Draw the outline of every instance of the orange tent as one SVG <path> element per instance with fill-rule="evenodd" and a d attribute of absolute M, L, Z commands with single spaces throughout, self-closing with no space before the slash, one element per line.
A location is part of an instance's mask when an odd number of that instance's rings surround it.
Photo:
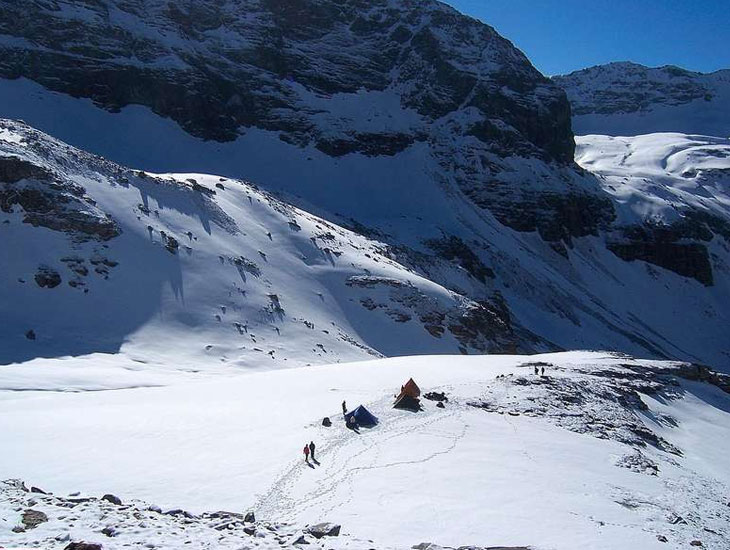
<path fill-rule="evenodd" d="M 420 389 L 413 379 L 411 377 L 406 384 L 401 388 L 401 395 L 406 395 L 413 398 L 418 398 L 421 393 Z"/>

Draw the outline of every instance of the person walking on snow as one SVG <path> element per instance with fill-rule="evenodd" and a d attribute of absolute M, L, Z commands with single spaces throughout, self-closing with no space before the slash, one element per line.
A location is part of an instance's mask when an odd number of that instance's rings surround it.
<path fill-rule="evenodd" d="M 308 446 L 312 460 L 316 462 L 315 455 L 315 449 L 316 447 L 313 441 L 310 441 L 309 446 Z"/>
<path fill-rule="evenodd" d="M 305 462 L 309 463 L 309 457 L 310 449 L 308 445 L 306 443 L 303 450 L 303 452 L 305 456 Z"/>
<path fill-rule="evenodd" d="M 342 405 L 343 416 L 344 415 L 345 415 L 347 411 L 346 402 L 347 401 L 343 400 Z"/>
<path fill-rule="evenodd" d="M 545 368 L 543 365 L 541 368 L 541 376 L 544 376 L 545 374 Z"/>

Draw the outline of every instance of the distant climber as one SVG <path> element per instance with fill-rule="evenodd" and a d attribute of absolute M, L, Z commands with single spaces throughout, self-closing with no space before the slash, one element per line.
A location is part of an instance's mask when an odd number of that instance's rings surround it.
<path fill-rule="evenodd" d="M 535 366 L 534 367 L 534 374 L 537 375 L 539 374 L 539 369 L 537 365 Z"/>
<path fill-rule="evenodd" d="M 303 451 L 305 458 L 305 462 L 309 463 L 309 458 L 310 450 L 309 445 L 305 444 Z"/>
<path fill-rule="evenodd" d="M 344 399 L 342 403 L 342 408 L 343 414 L 344 416 L 347 412 L 347 409 L 346 402 Z"/>
<path fill-rule="evenodd" d="M 313 441 L 310 441 L 308 448 L 309 448 L 312 460 L 316 462 L 315 453 L 316 446 L 315 445 Z"/>
<path fill-rule="evenodd" d="M 543 365 L 541 368 L 541 376 L 544 376 L 545 374 L 545 368 Z"/>

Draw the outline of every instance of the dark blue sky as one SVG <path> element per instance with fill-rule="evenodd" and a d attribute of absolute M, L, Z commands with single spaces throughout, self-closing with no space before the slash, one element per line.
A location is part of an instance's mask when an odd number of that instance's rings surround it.
<path fill-rule="evenodd" d="M 458 9 L 489 24 L 523 51 L 538 69 L 547 75 L 565 73 L 589 66 L 615 61 L 632 61 L 651 66 L 673 64 L 692 70 L 706 72 L 730 67 L 730 0 L 444 0 Z"/>

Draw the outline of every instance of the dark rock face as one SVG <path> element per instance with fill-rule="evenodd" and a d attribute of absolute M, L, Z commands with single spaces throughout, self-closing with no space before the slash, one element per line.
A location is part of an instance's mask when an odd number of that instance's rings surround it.
<path fill-rule="evenodd" d="M 554 81 L 566 90 L 571 101 L 573 115 L 628 113 L 645 110 L 654 104 L 679 105 L 698 99 L 710 101 L 714 92 L 700 77 L 704 75 L 672 66 L 649 68 L 638 64 L 621 62 L 587 68 L 567 75 L 553 77 Z"/>
<path fill-rule="evenodd" d="M 727 105 L 727 95 L 730 90 L 730 71 L 722 70 L 707 74 L 690 71 L 674 66 L 652 68 L 629 62 L 616 62 L 576 71 L 570 74 L 553 77 L 553 81 L 567 91 L 574 118 L 574 130 L 580 134 L 634 135 L 667 131 L 695 134 L 726 136 L 730 130 L 730 110 Z M 656 116 L 649 116 L 652 112 L 663 113 Z M 642 114 L 640 119 L 633 115 Z"/>
<path fill-rule="evenodd" d="M 60 274 L 55 270 L 47 266 L 40 266 L 34 278 L 38 286 L 42 288 L 47 288 L 51 289 L 57 287 L 62 281 Z"/>
<path fill-rule="evenodd" d="M 670 270 L 680 275 L 693 278 L 706 286 L 713 286 L 713 274 L 707 249 L 704 245 L 696 243 L 687 244 L 663 242 L 632 242 L 630 243 L 610 243 L 606 246 L 615 254 L 626 261 L 641 260 Z"/>
<path fill-rule="evenodd" d="M 579 192 L 571 193 L 546 192 L 532 196 L 523 196 L 519 202 L 506 202 L 492 209 L 495 215 L 502 223 L 519 231 L 530 231 L 537 230 L 544 240 L 555 242 L 563 240 L 570 242 L 572 238 L 598 234 L 600 230 L 608 229 L 615 216 L 611 200 L 596 193 Z M 480 198 L 475 198 L 475 203 L 480 204 Z M 487 207 L 486 202 L 482 206 Z"/>
<path fill-rule="evenodd" d="M 646 223 L 641 226 L 632 226 L 621 229 L 621 240 L 608 241 L 607 246 L 614 254 L 627 261 L 641 260 L 670 270 L 682 276 L 693 278 L 706 286 L 712 286 L 714 281 L 713 271 L 708 250 L 704 242 L 710 242 L 716 233 L 728 239 L 730 225 L 725 220 L 698 210 L 686 212 L 682 219 L 670 225 Z"/>
<path fill-rule="evenodd" d="M 11 156 L 0 156 L 0 210 L 7 213 L 13 212 L 16 205 L 23 209 L 24 215 L 23 221 L 32 225 L 69 233 L 79 240 L 95 239 L 105 241 L 117 236 L 121 231 L 111 218 L 94 207 L 93 201 L 85 195 L 85 190 L 79 185 L 56 176 L 48 168 Z"/>
<path fill-rule="evenodd" d="M 455 236 L 451 236 L 447 238 L 436 240 L 430 240 L 425 243 L 438 254 L 445 259 L 455 261 L 474 277 L 483 283 L 489 278 L 494 278 L 494 272 L 483 264 L 479 258 L 463 240 Z"/>
<path fill-rule="evenodd" d="M 571 166 L 575 148 L 570 123 L 570 107 L 563 91 L 533 68 L 525 56 L 491 28 L 433 0 L 373 0 L 209 0 L 184 4 L 155 0 L 112 1 L 90 0 L 70 16 L 58 0 L 21 6 L 11 0 L 0 0 L 0 33 L 19 39 L 0 44 L 0 78 L 29 78 L 54 91 L 92 99 L 98 106 L 114 112 L 129 104 L 146 105 L 159 115 L 171 118 L 190 134 L 209 140 L 226 141 L 236 139 L 247 127 L 275 131 L 283 141 L 298 146 L 312 145 L 332 158 L 345 155 L 392 156 L 417 144 L 425 144 L 442 165 L 448 177 L 484 208 L 514 210 L 522 198 L 509 191 L 488 192 L 487 185 L 506 169 L 505 159 L 518 156 L 539 159 L 542 163 Z M 393 98 L 377 115 L 383 122 L 358 120 L 337 110 L 329 100 L 336 94 L 367 111 L 375 96 Z M 499 220 L 510 225 L 517 216 L 505 214 Z M 110 17 L 111 9 L 122 17 Z"/>
<path fill-rule="evenodd" d="M 60 17 L 60 1 L 21 7 L 14 2 L 2 1 L 1 32 L 29 40 L 28 46 L 4 46 L 0 72 L 5 78 L 27 77 L 58 91 L 92 99 L 111 111 L 132 103 L 147 105 L 158 113 L 176 120 L 191 133 L 207 139 L 233 139 L 243 125 L 283 131 L 293 138 L 312 138 L 312 122 L 295 112 L 299 98 L 289 82 L 295 82 L 318 94 L 353 93 L 360 89 L 381 91 L 395 85 L 408 86 L 401 103 L 434 120 L 459 109 L 465 104 L 483 113 L 476 124 L 489 124 L 490 119 L 501 119 L 518 131 L 524 141 L 544 150 L 548 156 L 566 162 L 572 161 L 572 138 L 569 122 L 570 111 L 564 96 L 530 65 L 525 57 L 491 28 L 435 2 L 332 0 L 231 0 L 178 5 L 160 1 L 115 2 L 115 8 L 142 26 L 123 25 L 110 20 L 107 3 L 95 0 L 84 3 L 84 19 Z M 382 145 L 381 135 L 352 136 L 365 147 L 369 141 Z M 396 149 L 413 140 L 415 136 L 395 135 Z M 216 32 L 235 36 L 237 47 L 216 36 Z M 176 46 L 174 38 L 182 38 L 196 48 Z M 173 60 L 168 69 L 158 69 L 162 60 Z M 530 101 L 515 100 L 515 93 Z M 139 32 L 143 27 L 154 32 Z"/>

